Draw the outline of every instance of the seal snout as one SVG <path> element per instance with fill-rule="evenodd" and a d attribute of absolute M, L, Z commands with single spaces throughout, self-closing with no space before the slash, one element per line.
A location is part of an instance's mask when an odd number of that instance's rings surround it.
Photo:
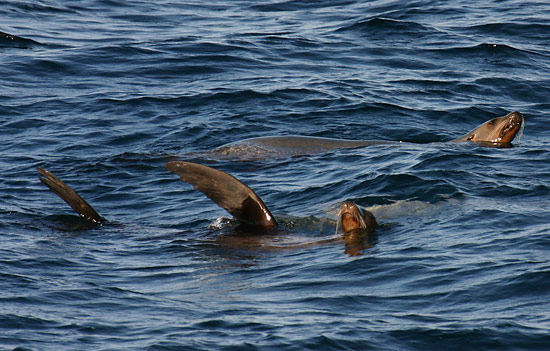
<path fill-rule="evenodd" d="M 508 123 L 514 125 L 521 126 L 523 123 L 524 117 L 520 112 L 516 111 L 514 111 L 508 115 Z"/>
<path fill-rule="evenodd" d="M 343 203 L 340 208 L 339 213 L 339 219 L 341 223 L 342 227 L 342 232 L 346 233 L 352 230 L 365 227 L 364 221 L 362 219 L 362 215 L 358 207 L 355 203 L 347 201 Z"/>
<path fill-rule="evenodd" d="M 339 219 L 341 222 L 342 228 L 342 232 L 346 233 L 358 229 L 365 230 L 369 232 L 375 229 L 377 226 L 377 224 L 373 214 L 358 207 L 354 202 L 348 201 L 342 204 L 339 211 Z"/>
<path fill-rule="evenodd" d="M 502 129 L 500 130 L 499 137 L 503 139 L 502 141 L 509 142 L 515 137 L 516 133 L 520 130 L 523 125 L 524 118 L 522 114 L 518 111 L 514 111 L 506 116 L 506 123 Z"/>

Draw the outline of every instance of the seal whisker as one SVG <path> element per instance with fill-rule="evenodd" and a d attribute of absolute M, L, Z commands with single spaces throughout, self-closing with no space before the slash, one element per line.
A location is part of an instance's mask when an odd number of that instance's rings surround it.
<path fill-rule="evenodd" d="M 337 214 L 337 219 L 335 231 L 335 235 L 337 235 L 341 224 L 341 217 L 343 210 L 343 205 L 339 210 Z"/>
<path fill-rule="evenodd" d="M 525 125 L 525 121 L 524 120 L 520 123 L 519 129 L 516 135 L 517 143 L 519 145 L 521 141 L 521 139 L 523 135 Z"/>

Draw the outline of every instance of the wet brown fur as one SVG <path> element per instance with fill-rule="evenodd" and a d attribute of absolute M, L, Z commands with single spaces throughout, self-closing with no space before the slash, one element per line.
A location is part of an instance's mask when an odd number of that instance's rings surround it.
<path fill-rule="evenodd" d="M 342 232 L 346 233 L 355 230 L 359 229 L 367 231 L 369 233 L 374 231 L 378 225 L 374 216 L 372 213 L 366 210 L 359 208 L 355 203 L 349 201 L 342 204 L 338 215 L 342 228 Z"/>

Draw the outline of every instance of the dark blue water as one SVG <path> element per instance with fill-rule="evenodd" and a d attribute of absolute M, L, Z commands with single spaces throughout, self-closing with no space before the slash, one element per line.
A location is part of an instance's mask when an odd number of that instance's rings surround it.
<path fill-rule="evenodd" d="M 545 350 L 550 347 L 550 163 L 548 119 L 550 112 L 550 5 L 544 1 L 228 1 L 194 2 L 13 0 L 0 3 L 1 30 L 21 38 L 0 37 L 0 350 Z M 228 171 L 254 188 L 275 214 L 309 223 L 276 235 L 252 238 L 239 236 L 222 218 L 228 214 L 163 168 L 168 160 L 189 159 Z M 246 137 L 293 134 L 340 138 L 412 141 L 399 146 L 381 145 L 300 157 L 246 161 L 195 156 L 199 153 Z M 334 228 L 315 229 L 312 217 L 334 219 L 337 206 L 347 199 L 371 209 L 384 226 L 356 253 L 340 242 L 306 245 L 334 237 Z M 527 124 L 520 145 L 510 149 L 485 148 L 469 144 L 440 143 L 460 136 L 486 120 L 516 110 L 523 112 Z M 72 186 L 111 223 L 86 228 L 69 207 L 39 182 L 36 167 L 49 169 Z"/>

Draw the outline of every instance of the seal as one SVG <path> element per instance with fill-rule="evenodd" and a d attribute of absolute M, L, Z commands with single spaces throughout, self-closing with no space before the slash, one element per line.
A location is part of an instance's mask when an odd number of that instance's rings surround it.
<path fill-rule="evenodd" d="M 294 156 L 300 155 L 325 153 L 335 149 L 349 149 L 365 147 L 371 145 L 396 144 L 401 142 L 381 140 L 353 140 L 291 135 L 287 136 L 273 136 L 250 138 L 227 144 L 213 150 L 213 154 L 232 157 L 237 156 L 241 158 L 264 158 Z"/>
<path fill-rule="evenodd" d="M 463 142 L 468 141 L 491 146 L 509 146 L 518 133 L 524 126 L 524 118 L 522 114 L 516 111 L 515 111 L 505 116 L 494 118 L 482 124 L 465 135 L 459 138 L 453 140 L 453 142 Z"/>
<path fill-rule="evenodd" d="M 84 219 L 92 223 L 101 224 L 106 222 L 106 219 L 99 215 L 95 209 L 90 205 L 70 187 L 50 172 L 39 167 L 38 170 L 43 177 L 39 177 L 40 180 L 69 205 Z"/>
<path fill-rule="evenodd" d="M 316 137 L 290 135 L 288 136 L 272 136 L 252 138 L 242 140 L 227 144 L 213 150 L 216 155 L 227 156 L 236 156 L 240 158 L 261 158 L 282 157 L 324 153 L 336 149 L 343 149 L 360 148 L 373 145 L 393 145 L 403 143 L 399 141 L 377 140 L 352 140 Z M 501 147 L 512 147 L 511 143 L 516 136 L 523 128 L 524 118 L 521 113 L 514 111 L 505 116 L 491 119 L 463 136 L 450 141 L 453 142 L 474 142 L 482 146 Z"/>
<path fill-rule="evenodd" d="M 189 183 L 231 214 L 241 224 L 265 228 L 272 228 L 277 227 L 278 223 L 263 201 L 253 190 L 236 178 L 227 173 L 204 165 L 183 161 L 173 161 L 166 164 L 166 168 L 179 176 L 181 181 Z M 347 201 L 341 206 L 338 216 L 338 222 L 342 223 L 342 229 L 344 233 L 356 230 L 363 230 L 368 233 L 373 232 L 378 225 L 374 216 L 371 212 L 361 209 L 354 203 Z"/>
<path fill-rule="evenodd" d="M 263 229 L 276 228 L 279 224 L 261 198 L 249 187 L 236 178 L 226 172 L 196 163 L 181 161 L 174 161 L 166 163 L 166 168 L 179 176 L 180 180 L 190 184 L 232 215 L 240 224 Z M 102 224 L 108 222 L 97 211 L 67 184 L 50 172 L 42 168 L 37 168 L 41 175 L 40 180 L 69 205 L 82 218 L 94 224 Z M 338 223 L 342 223 L 342 229 L 343 233 L 359 230 L 369 233 L 376 229 L 377 223 L 373 214 L 360 208 L 354 202 L 345 202 L 341 207 L 338 213 Z"/>
<path fill-rule="evenodd" d="M 338 213 L 338 217 L 342 227 L 342 232 L 347 233 L 358 230 L 364 231 L 368 233 L 372 233 L 378 226 L 377 222 L 374 215 L 370 212 L 357 206 L 354 202 L 348 201 L 342 204 Z"/>

